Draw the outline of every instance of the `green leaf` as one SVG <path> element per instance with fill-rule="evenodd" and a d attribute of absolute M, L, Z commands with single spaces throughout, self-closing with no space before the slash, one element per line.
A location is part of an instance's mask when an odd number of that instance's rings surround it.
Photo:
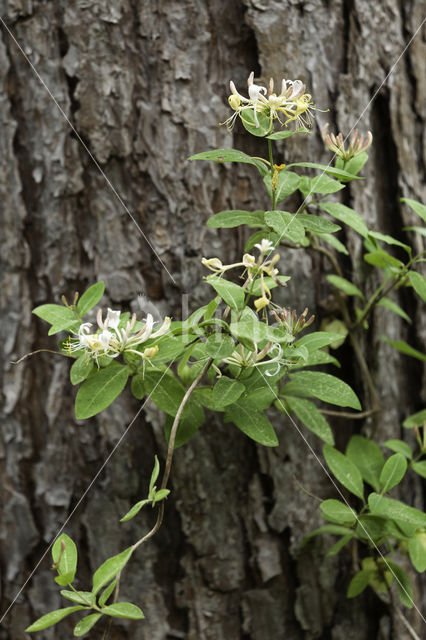
<path fill-rule="evenodd" d="M 67 534 L 62 533 L 55 541 L 52 547 L 52 559 L 59 576 L 64 578 L 64 580 L 58 581 L 58 577 L 56 580 L 61 586 L 65 586 L 74 580 L 77 566 L 77 559 L 78 555 L 76 546 L 72 539 Z"/>
<path fill-rule="evenodd" d="M 353 435 L 350 439 L 346 449 L 346 454 L 350 460 L 354 463 L 359 470 L 363 479 L 379 492 L 380 489 L 380 474 L 385 462 L 383 454 L 380 448 L 375 442 L 360 435 Z"/>
<path fill-rule="evenodd" d="M 386 461 L 384 466 L 380 475 L 380 482 L 381 490 L 384 494 L 400 483 L 407 469 L 407 460 L 401 453 L 395 453 Z"/>
<path fill-rule="evenodd" d="M 341 341 L 342 335 L 338 333 L 333 333 L 325 331 L 318 331 L 306 335 L 301 338 L 294 343 L 294 347 L 305 346 L 310 353 L 326 346 L 331 345 L 337 341 Z"/>
<path fill-rule="evenodd" d="M 354 532 L 350 529 L 336 524 L 328 524 L 314 530 L 307 535 L 302 542 L 302 546 L 306 545 L 307 542 L 313 537 L 324 534 L 341 535 L 353 537 Z"/>
<path fill-rule="evenodd" d="M 182 446 L 184 444 L 197 432 L 204 422 L 205 418 L 203 408 L 194 401 L 190 401 L 186 406 L 179 424 L 175 441 L 175 448 Z M 173 420 L 172 416 L 166 416 L 165 429 L 165 433 L 166 441 L 169 442 Z"/>
<path fill-rule="evenodd" d="M 370 509 L 373 514 L 381 515 L 397 521 L 414 525 L 420 528 L 426 528 L 426 514 L 413 507 L 409 506 L 404 503 L 397 500 L 380 495 L 376 493 L 371 493 L 368 498 L 368 502 Z"/>
<path fill-rule="evenodd" d="M 333 499 L 329 499 L 322 502 L 320 506 L 324 518 L 333 522 L 344 525 L 351 526 L 357 521 L 357 515 L 355 511 L 341 501 Z"/>
<path fill-rule="evenodd" d="M 394 347 L 398 351 L 404 354 L 415 358 L 421 361 L 426 362 L 426 355 L 414 348 L 410 345 L 404 341 L 392 341 L 385 336 L 381 335 L 382 340 Z"/>
<path fill-rule="evenodd" d="M 224 422 L 233 422 L 246 435 L 257 442 L 265 446 L 273 447 L 279 445 L 278 440 L 272 425 L 266 416 L 259 411 L 255 411 L 243 401 L 239 401 L 227 407 L 224 418 Z"/>
<path fill-rule="evenodd" d="M 321 350 L 317 350 L 319 351 L 310 352 L 306 361 L 303 365 L 299 364 L 292 367 L 294 369 L 301 366 L 315 366 L 325 364 L 333 364 L 338 367 L 340 367 L 340 364 L 337 359 L 326 352 Z"/>
<path fill-rule="evenodd" d="M 201 160 L 212 161 L 220 163 L 227 162 L 232 162 L 245 163 L 253 165 L 258 169 L 262 176 L 268 172 L 267 166 L 262 162 L 240 151 L 233 149 L 217 149 L 215 150 L 199 153 L 189 157 L 189 160 Z"/>
<path fill-rule="evenodd" d="M 287 169 L 297 166 L 302 167 L 317 169 L 333 176 L 339 179 L 348 179 L 346 180 L 361 179 L 359 178 L 354 178 L 353 174 L 351 174 L 344 170 L 339 169 L 335 167 L 330 166 L 316 163 L 306 162 L 300 162 L 287 165 Z"/>
<path fill-rule="evenodd" d="M 276 203 L 280 202 L 296 191 L 299 187 L 301 179 L 299 175 L 291 171 L 281 170 L 278 174 L 278 179 L 275 191 Z M 264 182 L 269 196 L 272 198 L 273 191 L 272 190 L 272 176 L 268 173 L 264 178 Z"/>
<path fill-rule="evenodd" d="M 424 459 L 423 461 L 413 462 L 411 462 L 410 466 L 416 473 L 424 478 L 426 478 L 426 462 Z"/>
<path fill-rule="evenodd" d="M 145 374 L 144 382 L 146 390 L 149 395 L 158 408 L 171 416 L 175 416 L 181 403 L 185 392 L 184 388 L 176 379 L 172 374 L 165 374 L 162 372 L 153 371 Z"/>
<path fill-rule="evenodd" d="M 235 343 L 231 336 L 221 333 L 212 333 L 207 339 L 205 343 L 205 352 L 207 356 L 212 357 L 216 359 L 222 359 L 227 357 L 231 355 L 236 347 Z"/>
<path fill-rule="evenodd" d="M 395 452 L 404 455 L 407 459 L 412 459 L 413 454 L 410 446 L 405 442 L 401 440 L 397 439 L 392 439 L 385 442 L 383 445 Z"/>
<path fill-rule="evenodd" d="M 357 296 L 364 300 L 364 296 L 360 289 L 352 283 L 344 278 L 336 275 L 327 275 L 327 279 L 332 285 L 341 290 L 345 293 L 350 296 Z"/>
<path fill-rule="evenodd" d="M 104 293 L 105 287 L 104 282 L 101 281 L 94 284 L 85 291 L 82 295 L 78 302 L 77 306 L 77 310 L 80 316 L 83 316 L 89 312 L 92 308 L 96 306 L 102 297 Z"/>
<path fill-rule="evenodd" d="M 303 225 L 305 229 L 315 234 L 327 234 L 337 232 L 342 228 L 340 226 L 322 217 L 310 214 L 300 213 L 297 216 L 298 221 Z"/>
<path fill-rule="evenodd" d="M 275 383 L 278 377 L 274 376 L 267 377 L 268 385 L 265 381 L 265 374 L 261 372 L 256 368 L 249 377 L 244 379 L 245 391 L 240 398 L 239 402 L 244 403 L 249 410 L 255 412 L 264 410 L 270 406 L 273 401 L 277 398 L 278 392 L 277 386 Z"/>
<path fill-rule="evenodd" d="M 245 390 L 244 385 L 236 380 L 225 376 L 221 376 L 216 383 L 212 392 L 212 400 L 216 406 L 225 407 L 236 402 L 241 395 Z"/>
<path fill-rule="evenodd" d="M 387 563 L 389 567 L 392 571 L 394 575 L 396 583 L 397 589 L 398 594 L 402 604 L 408 608 L 412 608 L 414 604 L 413 597 L 413 588 L 410 579 L 408 575 L 401 567 L 390 560 L 386 558 Z"/>
<path fill-rule="evenodd" d="M 207 226 L 211 228 L 233 228 L 244 224 L 253 228 L 260 227 L 264 227 L 265 224 L 264 219 L 264 211 L 258 210 L 253 212 L 241 210 L 226 210 L 218 213 L 211 217 L 207 222 Z"/>
<path fill-rule="evenodd" d="M 408 276 L 410 283 L 416 292 L 423 301 L 426 302 L 426 279 L 420 273 L 413 271 L 409 271 Z"/>
<path fill-rule="evenodd" d="M 60 609 L 53 611 L 43 616 L 36 621 L 24 630 L 27 632 L 33 632 L 42 630 L 47 628 L 57 623 L 72 613 L 86 608 L 82 606 L 74 606 Z"/>
<path fill-rule="evenodd" d="M 99 598 L 98 602 L 100 607 L 103 607 L 109 598 L 112 594 L 116 586 L 117 582 L 117 580 L 113 580 L 103 591 Z"/>
<path fill-rule="evenodd" d="M 153 497 L 153 505 L 158 502 L 163 500 L 170 494 L 170 490 L 168 489 L 158 489 L 160 490 L 156 491 Z"/>
<path fill-rule="evenodd" d="M 93 587 L 92 592 L 95 596 L 103 587 L 116 578 L 117 574 L 125 567 L 132 554 L 132 547 L 129 547 L 120 553 L 106 560 L 96 571 L 93 576 Z"/>
<path fill-rule="evenodd" d="M 75 408 L 76 418 L 79 420 L 89 418 L 99 413 L 109 406 L 120 394 L 126 385 L 129 375 L 129 368 L 113 361 L 108 367 L 99 370 L 82 384 L 76 396 Z"/>
<path fill-rule="evenodd" d="M 345 171 L 354 175 L 357 175 L 364 165 L 368 159 L 368 155 L 366 152 L 362 152 L 345 163 Z"/>
<path fill-rule="evenodd" d="M 136 620 L 143 619 L 144 615 L 140 608 L 133 604 L 128 602 L 118 602 L 111 605 L 107 606 L 102 609 L 102 613 L 110 616 L 129 619 Z"/>
<path fill-rule="evenodd" d="M 73 633 L 75 637 L 80 637 L 84 635 L 90 631 L 96 623 L 103 615 L 99 613 L 95 613 L 84 617 L 75 627 Z"/>
<path fill-rule="evenodd" d="M 336 335 L 336 339 L 330 343 L 330 349 L 337 349 L 344 343 L 349 332 L 347 326 L 343 321 L 333 317 L 329 320 L 325 320 L 321 323 L 321 327 L 325 332 L 329 333 L 333 333 Z"/>
<path fill-rule="evenodd" d="M 316 397 L 326 402 L 343 407 L 346 406 L 355 409 L 360 410 L 361 406 L 357 397 L 352 389 L 344 382 L 332 375 L 320 372 L 306 371 L 300 371 L 290 374 L 290 382 L 283 389 L 285 395 L 292 395 L 304 397 Z"/>
<path fill-rule="evenodd" d="M 401 198 L 400 201 L 405 203 L 409 205 L 420 218 L 425 222 L 426 222 L 426 206 L 412 199 L 406 198 Z"/>
<path fill-rule="evenodd" d="M 279 245 L 280 239 L 278 235 L 268 229 L 263 229 L 256 232 L 250 236 L 245 245 L 244 251 L 248 251 L 252 250 L 256 243 L 260 243 L 262 239 L 268 240 L 275 246 Z"/>
<path fill-rule="evenodd" d="M 393 312 L 401 317 L 411 324 L 411 319 L 405 311 L 397 304 L 392 300 L 386 297 L 382 297 L 377 304 L 377 306 L 382 306 Z"/>
<path fill-rule="evenodd" d="M 73 602 L 87 606 L 91 606 L 94 600 L 92 592 L 81 591 L 61 590 L 60 592 L 63 597 Z"/>
<path fill-rule="evenodd" d="M 175 361 L 178 356 L 180 356 L 185 349 L 187 343 L 191 338 L 188 336 L 175 337 L 166 336 L 155 342 L 159 349 L 158 353 L 152 358 L 151 362 L 156 365 Z"/>
<path fill-rule="evenodd" d="M 339 252 L 344 254 L 345 255 L 349 255 L 349 253 L 344 244 L 339 240 L 332 235 L 330 234 L 321 234 L 321 239 L 332 247 Z"/>
<path fill-rule="evenodd" d="M 411 254 L 411 247 L 408 245 L 403 243 L 398 240 L 387 234 L 383 234 L 379 232 L 375 231 L 369 231 L 369 237 L 385 242 L 386 244 L 398 246 L 404 249 L 409 254 Z"/>
<path fill-rule="evenodd" d="M 345 536 L 342 536 L 340 540 L 333 545 L 326 554 L 326 557 L 331 557 L 339 553 L 342 548 L 347 545 L 347 544 L 354 536 L 354 534 L 349 534 Z"/>
<path fill-rule="evenodd" d="M 208 276 L 206 280 L 215 290 L 230 308 L 238 311 L 244 309 L 245 295 L 244 290 L 238 285 L 216 276 Z"/>
<path fill-rule="evenodd" d="M 399 269 L 404 266 L 402 262 L 392 256 L 387 252 L 380 248 L 376 250 L 369 253 L 364 254 L 364 260 L 370 265 L 385 269 L 389 267 L 394 267 Z"/>
<path fill-rule="evenodd" d="M 136 516 L 143 507 L 151 502 L 149 499 L 145 499 L 138 502 L 134 505 L 131 508 L 120 520 L 120 522 L 125 522 L 131 519 Z"/>
<path fill-rule="evenodd" d="M 335 218 L 351 227 L 361 235 L 366 238 L 368 235 L 368 229 L 363 219 L 357 212 L 343 204 L 335 202 L 320 202 L 319 207 Z"/>
<path fill-rule="evenodd" d="M 151 497 L 154 490 L 155 484 L 157 480 L 159 475 L 160 467 L 159 461 L 157 455 L 155 455 L 154 467 L 151 475 L 148 494 L 151 499 Z"/>
<path fill-rule="evenodd" d="M 32 312 L 34 314 L 52 325 L 52 326 L 49 330 L 48 335 L 53 335 L 65 330 L 70 330 L 78 328 L 81 324 L 74 311 L 67 307 L 61 305 L 51 304 L 45 304 L 35 308 Z"/>
<path fill-rule="evenodd" d="M 329 194 L 337 192 L 344 188 L 345 186 L 324 173 L 314 178 L 303 177 L 299 188 L 305 197 L 312 193 Z"/>
<path fill-rule="evenodd" d="M 426 423 L 426 409 L 424 409 L 408 417 L 403 423 L 403 427 L 408 428 L 412 428 L 415 426 L 422 426 L 425 421 Z"/>
<path fill-rule="evenodd" d="M 313 133 L 309 130 L 303 127 L 300 128 L 295 130 L 292 130 L 280 131 L 267 136 L 268 139 L 275 140 L 279 140 L 286 139 L 296 134 L 309 134 Z"/>
<path fill-rule="evenodd" d="M 350 583 L 346 594 L 347 598 L 353 598 L 357 596 L 364 591 L 367 586 L 368 586 L 373 573 L 370 569 L 363 569 L 354 575 Z"/>
<path fill-rule="evenodd" d="M 72 384 L 75 385 L 79 384 L 85 380 L 94 368 L 94 364 L 93 360 L 89 357 L 87 353 L 85 352 L 75 360 L 70 370 L 70 379 Z"/>
<path fill-rule="evenodd" d="M 245 129 L 250 133 L 258 137 L 263 137 L 270 133 L 271 129 L 271 125 L 269 117 L 261 113 L 257 113 L 257 119 L 260 126 L 256 126 L 254 114 L 254 110 L 246 110 L 240 114 L 241 121 Z"/>
<path fill-rule="evenodd" d="M 265 221 L 273 230 L 279 234 L 280 238 L 287 238 L 294 243 L 298 243 L 302 242 L 305 236 L 304 226 L 297 221 L 297 214 L 292 214 L 288 212 L 279 210 L 274 211 L 269 211 L 265 212 Z"/>
<path fill-rule="evenodd" d="M 131 379 L 131 391 L 134 397 L 139 400 L 143 399 L 146 393 L 144 383 L 144 377 L 142 373 L 138 373 L 133 375 Z"/>
<path fill-rule="evenodd" d="M 424 227 L 412 226 L 402 227 L 402 231 L 412 231 L 426 237 L 426 228 Z"/>
<path fill-rule="evenodd" d="M 327 421 L 317 408 L 314 403 L 308 400 L 294 397 L 286 396 L 285 401 L 291 409 L 305 426 L 316 435 L 325 442 L 332 445 L 334 444 L 334 439 L 332 431 Z"/>
<path fill-rule="evenodd" d="M 414 567 L 419 573 L 423 573 L 426 569 L 426 532 L 419 532 L 414 535 L 408 542 L 408 551 L 411 562 Z"/>
<path fill-rule="evenodd" d="M 348 456 L 345 455 L 328 444 L 325 444 L 323 450 L 326 461 L 331 471 L 343 486 L 355 495 L 363 500 L 363 492 L 364 490 L 362 477 L 360 472 Z"/>

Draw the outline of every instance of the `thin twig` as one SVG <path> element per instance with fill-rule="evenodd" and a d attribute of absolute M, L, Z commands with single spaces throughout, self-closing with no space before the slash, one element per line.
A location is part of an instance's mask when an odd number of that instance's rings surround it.
<path fill-rule="evenodd" d="M 421 639 L 417 634 L 414 629 L 398 607 L 396 605 L 395 610 L 397 615 L 403 623 L 411 636 L 414 640 L 421 640 Z"/>
<path fill-rule="evenodd" d="M 380 411 L 380 408 L 376 408 L 357 413 L 341 411 L 336 411 L 324 409 L 319 409 L 319 412 L 326 415 L 330 415 L 345 418 L 358 419 L 362 419 Z"/>
<path fill-rule="evenodd" d="M 42 348 L 44 349 L 39 349 L 23 356 L 18 360 L 16 361 L 10 361 L 10 363 L 15 365 L 19 364 L 24 360 L 27 358 L 42 352 L 45 352 L 63 356 L 68 354 L 59 351 L 55 351 L 50 349 L 46 349 Z"/>

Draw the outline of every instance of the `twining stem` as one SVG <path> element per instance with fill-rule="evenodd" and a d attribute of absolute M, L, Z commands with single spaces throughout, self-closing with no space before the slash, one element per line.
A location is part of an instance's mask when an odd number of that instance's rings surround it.
<path fill-rule="evenodd" d="M 205 365 L 186 391 L 176 414 L 171 430 L 169 440 L 165 467 L 160 489 L 166 489 L 169 477 L 173 458 L 175 441 L 177 432 L 182 415 L 186 405 L 195 389 L 213 362 L 213 358 L 209 358 Z M 132 546 L 132 553 L 141 545 L 155 535 L 162 523 L 164 512 L 164 501 L 160 502 L 156 523 L 153 528 L 143 537 Z"/>
<path fill-rule="evenodd" d="M 213 358 L 209 358 L 205 365 L 185 393 L 177 412 L 171 430 L 169 440 L 165 467 L 160 489 L 166 489 L 172 463 L 176 436 L 180 421 L 185 407 L 193 392 L 213 362 Z M 132 546 L 132 554 L 140 546 L 154 536 L 161 526 L 164 514 L 164 501 L 160 501 L 159 507 L 156 521 L 152 529 Z M 121 575 L 121 571 L 117 575 L 117 581 L 114 593 L 114 603 L 117 602 Z M 110 627 L 110 623 L 104 637 L 109 637 Z"/>

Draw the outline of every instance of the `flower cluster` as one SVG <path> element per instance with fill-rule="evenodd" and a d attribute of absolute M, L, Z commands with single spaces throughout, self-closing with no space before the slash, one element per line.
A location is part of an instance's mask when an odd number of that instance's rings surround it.
<path fill-rule="evenodd" d="M 171 323 L 171 319 L 166 317 L 161 327 L 154 332 L 154 318 L 149 312 L 141 328 L 136 319 L 136 314 L 132 315 L 131 320 L 120 328 L 120 311 L 109 309 L 105 320 L 101 309 L 99 309 L 97 316 L 98 331 L 91 333 L 92 323 L 84 323 L 79 327 L 76 338 L 69 338 L 66 344 L 66 348 L 70 352 L 84 350 L 89 356 L 97 361 L 99 357 L 104 356 L 114 358 L 124 352 L 136 354 L 142 358 L 152 358 L 158 353 L 158 345 L 152 346 L 139 351 L 138 347 L 149 340 L 158 338 L 167 332 Z"/>
<path fill-rule="evenodd" d="M 264 348 L 259 351 L 256 342 L 254 345 L 254 350 L 251 350 L 245 347 L 241 344 L 238 344 L 237 347 L 230 356 L 224 358 L 222 362 L 239 367 L 242 369 L 249 368 L 258 367 L 274 363 L 278 364 L 274 371 L 269 370 L 265 372 L 265 376 L 273 376 L 277 374 L 284 363 L 282 358 L 283 354 L 282 347 L 277 343 L 275 343 L 268 341 Z"/>
<path fill-rule="evenodd" d="M 327 147 L 345 162 L 360 154 L 368 149 L 372 142 L 372 135 L 370 131 L 367 134 L 365 138 L 355 129 L 352 134 L 348 148 L 345 147 L 345 141 L 341 132 L 337 136 L 332 133 L 328 133 L 329 124 L 327 123 L 321 128 L 322 137 L 324 142 Z"/>
<path fill-rule="evenodd" d="M 235 113 L 223 123 L 227 126 L 228 130 L 232 131 L 235 121 L 238 116 L 247 124 L 252 125 L 243 116 L 249 111 L 253 112 L 255 127 L 259 127 L 258 113 L 261 113 L 269 118 L 269 132 L 273 127 L 273 121 L 278 120 L 283 127 L 292 121 L 296 121 L 299 125 L 311 126 L 311 120 L 312 112 L 315 108 L 310 94 L 305 93 L 306 86 L 299 80 L 282 80 L 281 91 L 278 96 L 274 91 L 274 80 L 270 78 L 269 89 L 254 83 L 254 73 L 251 72 L 248 79 L 248 98 L 240 94 L 231 80 L 230 84 L 231 94 L 227 100 Z M 281 113 L 287 119 L 283 122 L 280 117 Z"/>
<path fill-rule="evenodd" d="M 238 267 L 245 267 L 247 275 L 245 287 L 250 294 L 250 285 L 256 278 L 260 278 L 261 297 L 256 299 L 254 303 L 256 310 L 259 311 L 270 304 L 271 293 L 265 281 L 265 275 L 273 279 L 280 287 L 284 285 L 278 278 L 279 271 L 275 266 L 279 260 L 280 256 L 276 252 L 272 257 L 268 257 L 275 247 L 272 242 L 266 239 L 262 239 L 260 243 L 255 244 L 254 247 L 258 249 L 260 254 L 256 262 L 255 256 L 248 253 L 243 255 L 242 261 L 227 265 L 223 265 L 222 261 L 218 258 L 212 258 L 210 259 L 202 258 L 202 264 L 208 268 L 216 274 L 220 276 L 226 271 Z"/>
<path fill-rule="evenodd" d="M 306 319 L 308 314 L 308 307 L 298 317 L 295 310 L 292 311 L 290 308 L 282 308 L 280 313 L 278 315 L 275 311 L 271 311 L 273 316 L 290 334 L 294 336 L 298 333 L 312 324 L 315 318 L 314 314 L 308 319 Z"/>

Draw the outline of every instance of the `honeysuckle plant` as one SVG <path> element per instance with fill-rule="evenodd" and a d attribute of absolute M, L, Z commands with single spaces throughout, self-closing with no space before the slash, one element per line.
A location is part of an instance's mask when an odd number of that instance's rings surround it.
<path fill-rule="evenodd" d="M 322 133 L 326 146 L 336 154 L 334 165 L 309 162 L 274 161 L 273 141 L 310 133 L 303 125 L 310 125 L 315 107 L 302 81 L 282 81 L 280 94 L 276 95 L 272 79 L 267 87 L 255 83 L 253 72 L 248 77 L 248 98 L 240 94 L 232 81 L 229 104 L 234 113 L 224 122 L 231 130 L 238 117 L 248 132 L 267 141 L 267 157 L 251 156 L 232 148 L 203 152 L 190 157 L 190 161 L 241 162 L 256 168 L 272 204 L 268 210 L 227 210 L 214 214 L 206 225 L 218 229 L 246 226 L 250 231 L 241 259 L 227 265 L 217 256 L 201 258 L 208 301 L 181 322 L 168 317 L 156 325 L 151 314 L 141 319 L 122 310 L 93 311 L 105 294 L 103 282 L 92 285 L 81 297 L 76 294 L 71 305 L 64 296 L 61 304 L 45 304 L 34 309 L 35 315 L 51 324 L 49 335 L 60 334 L 59 352 L 71 360 L 70 382 L 78 388 L 75 400 L 76 419 L 88 419 L 107 409 L 129 384 L 132 395 L 140 401 L 148 397 L 164 415 L 165 435 L 168 445 L 161 482 L 156 488 L 161 466 L 156 458 L 147 497 L 132 505 L 121 520 L 127 522 L 148 505 L 158 510 L 155 526 L 129 548 L 108 559 L 94 572 L 91 591 L 81 591 L 76 575 L 77 548 L 66 533 L 58 537 L 52 549 L 56 583 L 67 588 L 60 593 L 75 605 L 49 613 L 28 627 L 27 632 L 39 631 L 78 611 L 86 614 L 75 627 L 74 636 L 84 636 L 103 616 L 142 619 L 143 613 L 137 604 L 119 602 L 119 586 L 132 555 L 157 532 L 162 523 L 174 449 L 188 442 L 205 422 L 205 411 L 215 411 L 259 445 L 275 447 L 279 437 L 270 419 L 279 423 L 279 412 L 298 420 L 324 443 L 324 458 L 336 481 L 337 498 L 322 500 L 321 513 L 329 523 L 309 534 L 305 544 L 321 532 L 340 537 L 329 553 L 333 554 L 361 544 L 363 559 L 348 587 L 348 597 L 354 597 L 368 585 L 385 599 L 395 581 L 403 605 L 414 605 L 409 575 L 400 567 L 401 556 L 408 555 L 415 570 L 422 572 L 426 567 L 426 514 L 386 494 L 395 490 L 409 470 L 426 478 L 426 408 L 405 419 L 404 427 L 415 430 L 419 449 L 416 453 L 401 439 L 390 440 L 382 445 L 394 452 L 386 461 L 380 445 L 360 434 L 352 437 L 344 454 L 335 447 L 333 430 L 326 416 L 336 414 L 342 418 L 376 421 L 383 409 L 359 341 L 379 306 L 411 323 L 411 317 L 395 302 L 394 292 L 403 287 L 424 302 L 426 298 L 426 281 L 418 269 L 425 252 L 415 253 L 410 244 L 369 228 L 360 214 L 337 200 L 335 195 L 359 178 L 372 140 L 370 132 L 363 139 L 355 131 L 346 149 L 343 134 Z M 319 329 L 300 335 L 316 321 L 301 301 L 283 308 L 273 296 L 292 276 L 279 271 L 283 253 L 298 250 L 323 254 L 330 265 L 324 282 L 335 299 L 335 313 Z M 343 240 L 347 227 L 362 238 L 366 265 L 379 285 L 367 296 L 367 282 L 354 284 L 338 256 L 350 254 Z M 346 340 L 352 348 L 357 369 L 368 391 L 363 406 L 354 390 L 336 375 L 322 370 L 324 366 L 340 367 L 334 351 Z M 403 354 L 425 362 L 426 356 L 402 340 L 396 341 L 382 338 Z M 278 205 L 297 193 L 302 204 L 294 213 Z M 402 199 L 425 223 L 426 206 L 410 199 Z M 405 231 L 424 234 L 424 229 L 414 225 Z"/>

